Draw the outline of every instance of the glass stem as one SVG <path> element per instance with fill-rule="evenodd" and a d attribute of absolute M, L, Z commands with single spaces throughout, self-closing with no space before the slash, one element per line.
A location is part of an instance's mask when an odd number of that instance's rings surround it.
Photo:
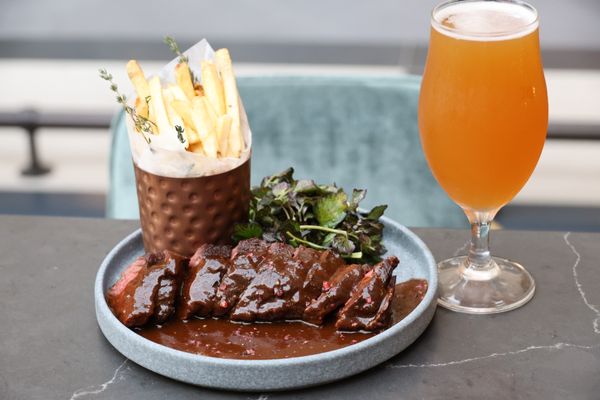
<path fill-rule="evenodd" d="M 468 264 L 470 268 L 481 269 L 485 269 L 490 265 L 491 257 L 489 249 L 489 234 L 491 223 L 491 221 L 486 221 L 484 222 L 473 222 L 471 225 L 471 241 L 468 256 Z"/>
<path fill-rule="evenodd" d="M 486 211 L 476 211 L 465 208 L 465 212 L 471 225 L 471 241 L 467 261 L 467 267 L 472 271 L 485 271 L 493 268 L 492 259 L 489 248 L 489 234 L 492 222 L 498 210 Z"/>

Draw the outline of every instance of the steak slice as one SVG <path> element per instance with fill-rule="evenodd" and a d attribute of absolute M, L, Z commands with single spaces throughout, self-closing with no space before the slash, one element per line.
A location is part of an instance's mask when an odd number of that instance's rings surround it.
<path fill-rule="evenodd" d="M 109 290 L 106 296 L 109 305 L 113 312 L 122 323 L 129 327 L 141 326 L 151 321 L 161 323 L 171 316 L 175 309 L 175 301 L 178 293 L 182 275 L 186 265 L 185 259 L 167 251 L 152 253 L 140 257 L 125 269 L 118 280 Z"/>
<path fill-rule="evenodd" d="M 231 315 L 232 320 L 249 322 L 254 321 L 268 321 L 284 319 L 293 319 L 302 317 L 302 312 L 293 313 L 299 301 L 299 293 L 303 285 L 308 268 L 293 258 L 294 248 L 284 243 L 272 243 L 269 248 L 268 253 L 255 276 L 246 289 L 241 295 L 237 304 Z"/>
<path fill-rule="evenodd" d="M 336 329 L 350 331 L 362 330 L 375 331 L 384 328 L 389 324 L 391 312 L 390 305 L 394 295 L 395 279 L 392 275 L 392 272 L 399 262 L 396 257 L 389 257 L 377 264 L 367 273 L 364 276 L 353 291 L 351 296 L 345 304 L 338 314 L 336 322 Z"/>
<path fill-rule="evenodd" d="M 303 314 L 303 319 L 308 322 L 318 325 L 322 324 L 325 317 L 329 314 L 345 304 L 350 297 L 353 289 L 370 267 L 367 265 L 351 264 L 353 265 L 345 265 L 338 268 L 328 281 L 322 281 L 321 294 L 306 307 Z"/>
<path fill-rule="evenodd" d="M 256 271 L 266 255 L 269 247 L 268 243 L 259 239 L 248 239 L 240 241 L 236 247 L 232 250 L 231 258 L 227 271 L 218 287 L 216 297 L 217 301 L 214 303 L 213 316 L 222 316 L 228 313 L 237 304 L 239 297 L 256 275 Z"/>
<path fill-rule="evenodd" d="M 294 258 L 299 261 L 308 268 L 303 286 L 301 292 L 298 306 L 302 308 L 298 312 L 300 318 L 303 314 L 305 308 L 309 306 L 311 302 L 319 297 L 323 289 L 323 282 L 329 281 L 338 269 L 342 268 L 346 265 L 343 259 L 335 253 L 329 250 L 323 251 L 319 251 L 304 247 L 299 247 L 294 254 Z"/>
<path fill-rule="evenodd" d="M 206 317 L 211 315 L 213 309 L 216 308 L 217 296 L 217 291 L 222 278 L 228 269 L 231 252 L 231 247 L 208 244 L 203 244 L 195 253 L 190 260 L 188 270 L 182 286 L 181 295 L 178 307 L 178 316 L 182 319 L 187 319 L 195 315 L 202 317 Z"/>
<path fill-rule="evenodd" d="M 176 303 L 184 273 L 187 268 L 188 259 L 164 250 L 162 261 L 163 276 L 159 279 L 160 284 L 156 296 L 156 305 L 154 315 L 152 320 L 157 323 L 161 323 L 167 320 L 175 311 Z M 154 268 L 158 269 L 158 265 Z"/>

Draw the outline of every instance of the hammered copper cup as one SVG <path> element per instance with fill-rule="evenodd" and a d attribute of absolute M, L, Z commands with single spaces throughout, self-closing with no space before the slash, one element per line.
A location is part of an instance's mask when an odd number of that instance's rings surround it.
<path fill-rule="evenodd" d="M 134 163 L 135 174 L 144 247 L 147 252 L 169 250 L 190 258 L 198 247 L 205 243 L 218 244 L 230 243 L 234 225 L 239 222 L 245 222 L 248 218 L 250 195 L 250 158 L 245 163 L 234 169 L 217 175 L 189 178 L 178 178 L 159 176 L 141 169 Z"/>

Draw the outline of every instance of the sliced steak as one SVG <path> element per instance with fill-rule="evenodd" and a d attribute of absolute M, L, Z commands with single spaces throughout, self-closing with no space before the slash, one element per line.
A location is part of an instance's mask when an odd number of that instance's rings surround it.
<path fill-rule="evenodd" d="M 149 255 L 140 256 L 122 272 L 119 278 L 108 291 L 106 295 L 107 301 L 109 305 L 114 311 L 123 308 L 122 302 L 124 302 L 126 298 L 133 297 L 129 295 L 134 293 L 132 292 L 139 284 L 145 274 L 148 267 L 148 258 L 152 255 L 148 254 Z"/>
<path fill-rule="evenodd" d="M 352 291 L 363 276 L 370 267 L 367 265 L 351 264 L 353 265 L 345 265 L 338 268 L 328 281 L 322 281 L 321 294 L 306 307 L 303 314 L 303 319 L 308 322 L 319 325 L 322 324 L 325 317 L 346 303 L 346 301 L 350 298 Z"/>
<path fill-rule="evenodd" d="M 206 317 L 211 315 L 214 308 L 216 308 L 217 296 L 217 291 L 222 279 L 228 268 L 231 251 L 231 246 L 222 246 L 209 244 L 205 244 L 200 247 L 191 258 L 189 263 L 189 267 L 182 286 L 181 295 L 178 307 L 178 316 L 182 319 L 187 319 L 195 315 L 202 317 Z"/>
<path fill-rule="evenodd" d="M 182 277 L 187 261 L 183 258 L 165 251 L 156 253 L 150 253 L 135 260 L 121 275 L 119 279 L 109 290 L 107 294 L 107 301 L 113 312 L 122 323 L 129 327 L 141 326 L 151 321 L 159 323 L 164 321 L 171 316 L 175 309 L 175 303 Z"/>
<path fill-rule="evenodd" d="M 188 263 L 188 259 L 164 250 L 160 264 L 155 265 L 154 268 L 163 270 L 162 276 L 159 280 L 160 284 L 156 296 L 156 305 L 154 315 L 152 320 L 157 323 L 161 323 L 167 320 L 175 311 L 176 303 L 183 277 Z"/>
<path fill-rule="evenodd" d="M 232 251 L 229 267 L 218 288 L 216 296 L 217 300 L 213 309 L 213 316 L 222 316 L 228 313 L 237 303 L 240 295 L 246 288 L 256 275 L 256 271 L 266 255 L 269 247 L 268 243 L 259 239 L 247 239 L 239 242 L 237 246 Z"/>
<path fill-rule="evenodd" d="M 299 304 L 301 308 L 298 312 L 301 318 L 304 312 L 304 309 L 309 306 L 311 302 L 319 297 L 323 289 L 323 282 L 328 282 L 335 272 L 346 265 L 343 259 L 335 253 L 329 250 L 323 251 L 319 251 L 303 247 L 299 247 L 294 254 L 294 258 L 299 261 L 308 268 L 300 295 Z"/>
<path fill-rule="evenodd" d="M 298 307 L 300 294 L 308 268 L 293 258 L 294 248 L 284 243 L 273 243 L 269 248 L 268 253 L 255 276 L 240 297 L 238 302 L 231 314 L 231 319 L 238 321 L 268 321 L 284 319 L 296 319 L 302 317 L 302 307 Z M 300 312 L 295 310 L 299 308 Z"/>
<path fill-rule="evenodd" d="M 394 295 L 395 277 L 392 276 L 392 272 L 399 262 L 396 257 L 389 257 L 377 264 L 367 273 L 363 277 L 350 297 L 338 314 L 335 327 L 339 330 L 351 331 L 362 330 L 374 331 L 382 329 L 386 327 L 390 320 L 391 310 L 390 305 Z"/>
<path fill-rule="evenodd" d="M 378 331 L 390 324 L 391 306 L 396 283 L 392 273 L 399 261 L 393 256 L 372 267 L 365 265 L 346 265 L 343 259 L 331 250 L 319 251 L 301 246 L 296 248 L 284 243 L 270 243 L 257 239 L 241 241 L 236 247 L 207 244 L 200 247 L 189 261 L 166 251 L 148 254 L 139 258 L 126 268 L 118 280 L 107 292 L 107 301 L 117 318 L 127 326 L 136 327 L 151 323 L 161 323 L 176 313 L 180 319 L 188 319 L 193 316 L 208 317 L 223 317 L 242 322 L 288 320 L 301 320 L 320 325 L 329 316 L 335 313 L 336 329 Z"/>

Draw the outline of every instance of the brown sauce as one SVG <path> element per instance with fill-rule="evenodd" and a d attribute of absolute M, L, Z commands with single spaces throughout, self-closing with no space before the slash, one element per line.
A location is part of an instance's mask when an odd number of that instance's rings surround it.
<path fill-rule="evenodd" d="M 332 323 L 328 322 L 320 327 L 297 321 L 265 323 L 251 323 L 247 324 L 234 322 L 224 319 L 194 319 L 187 321 L 172 319 L 163 324 L 135 329 L 140 335 L 156 343 L 182 351 L 214 357 L 236 359 L 272 359 L 304 356 L 339 349 L 372 337 L 378 333 L 366 332 L 338 332 Z M 393 324 L 397 323 L 409 314 L 422 300 L 427 290 L 427 280 L 413 279 L 396 285 L 392 312 Z"/>

